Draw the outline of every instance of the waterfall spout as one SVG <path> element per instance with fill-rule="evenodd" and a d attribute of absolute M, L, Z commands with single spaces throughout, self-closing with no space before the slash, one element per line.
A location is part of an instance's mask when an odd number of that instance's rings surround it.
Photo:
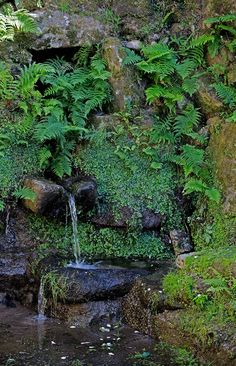
<path fill-rule="evenodd" d="M 76 208 L 75 201 L 73 194 L 70 194 L 69 197 L 69 203 L 70 213 L 72 221 L 73 237 L 73 250 L 76 264 L 79 264 L 80 262 L 81 253 L 80 250 L 80 246 L 78 238 L 78 232 L 77 225 L 78 221 Z"/>

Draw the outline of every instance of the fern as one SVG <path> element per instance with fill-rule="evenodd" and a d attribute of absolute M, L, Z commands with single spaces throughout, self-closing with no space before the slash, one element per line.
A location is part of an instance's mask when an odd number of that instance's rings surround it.
<path fill-rule="evenodd" d="M 204 34 L 191 40 L 189 46 L 190 49 L 203 46 L 208 43 L 214 41 L 214 35 L 208 34 Z"/>
<path fill-rule="evenodd" d="M 132 65 L 136 64 L 141 61 L 142 61 L 142 58 L 134 52 L 134 51 L 127 48 L 124 48 L 125 54 L 126 54 L 122 62 L 123 66 Z"/>
<path fill-rule="evenodd" d="M 220 23 L 231 22 L 236 21 L 236 15 L 234 14 L 225 14 L 227 15 L 223 15 L 218 17 L 213 17 L 209 18 L 204 21 L 204 24 L 208 25 Z"/>
<path fill-rule="evenodd" d="M 180 137 L 186 135 L 187 135 L 192 132 L 194 127 L 195 127 L 199 124 L 201 116 L 198 110 L 192 104 L 188 104 L 184 111 L 175 118 L 174 126 L 174 130 L 176 137 Z"/>
<path fill-rule="evenodd" d="M 4 201 L 0 200 L 0 212 L 4 210 L 5 206 Z"/>
<path fill-rule="evenodd" d="M 36 23 L 27 11 L 28 10 L 20 9 L 22 10 L 13 11 L 12 8 L 8 8 L 7 13 L 5 14 L 0 13 L 0 42 L 6 40 L 13 40 L 16 33 L 16 32 L 35 33 L 37 32 L 37 27 Z"/>
<path fill-rule="evenodd" d="M 48 166 L 49 165 L 49 161 L 52 156 L 52 154 L 49 148 L 45 146 L 43 147 L 39 150 L 39 164 L 40 168 L 44 168 Z"/>
<path fill-rule="evenodd" d="M 224 85 L 223 83 L 215 83 L 211 86 L 213 86 L 216 91 L 216 92 L 220 99 L 222 99 L 224 103 L 228 105 L 230 107 L 234 107 L 236 104 L 236 89 L 233 87 Z"/>
<path fill-rule="evenodd" d="M 14 192 L 13 193 L 13 194 L 16 198 L 28 200 L 34 201 L 36 197 L 36 193 L 29 188 L 24 187 L 19 189 Z"/>
<path fill-rule="evenodd" d="M 86 67 L 88 65 L 89 61 L 89 56 L 92 50 L 92 46 L 88 44 L 83 46 L 77 51 L 73 57 L 73 61 L 75 62 L 77 66 Z"/>

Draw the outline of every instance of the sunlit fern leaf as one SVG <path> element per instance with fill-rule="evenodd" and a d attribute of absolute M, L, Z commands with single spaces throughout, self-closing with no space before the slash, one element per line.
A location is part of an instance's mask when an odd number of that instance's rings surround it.
<path fill-rule="evenodd" d="M 199 47 L 194 47 L 189 49 L 187 53 L 189 59 L 193 61 L 197 65 L 201 65 L 203 63 L 204 59 L 204 51 L 203 46 L 197 46 Z"/>
<path fill-rule="evenodd" d="M 30 91 L 35 88 L 35 85 L 40 78 L 44 75 L 46 74 L 46 69 L 43 64 L 38 64 L 34 62 L 31 65 L 22 67 L 20 76 L 18 78 L 17 84 L 17 88 L 20 90 L 18 91 L 24 93 L 22 94 L 26 94 Z"/>
<path fill-rule="evenodd" d="M 185 176 L 186 177 L 187 177 L 192 173 L 193 173 L 198 176 L 200 170 L 203 163 L 204 155 L 204 150 L 196 147 L 195 146 L 186 144 L 182 147 L 181 160 L 181 164 L 183 168 Z"/>
<path fill-rule="evenodd" d="M 218 24 L 220 25 L 217 25 L 217 29 L 220 29 L 226 31 L 230 33 L 234 36 L 236 36 L 236 29 L 231 26 L 226 25 L 222 24 Z"/>
<path fill-rule="evenodd" d="M 164 98 L 169 99 L 172 101 L 179 101 L 183 99 L 183 95 L 181 93 L 178 88 L 166 88 L 160 85 L 156 85 L 146 89 L 147 102 L 151 103 L 157 99 L 160 98 Z"/>
<path fill-rule="evenodd" d="M 72 167 L 72 165 L 71 156 L 67 154 L 61 153 L 54 159 L 51 165 L 52 170 L 58 177 L 62 178 L 65 174 L 69 176 L 71 175 Z"/>
<path fill-rule="evenodd" d="M 227 119 L 227 121 L 232 123 L 236 123 L 236 111 L 234 111 Z"/>
<path fill-rule="evenodd" d="M 13 40 L 16 32 L 35 33 L 37 32 L 37 24 L 27 11 L 27 10 L 22 9 L 15 11 L 14 11 L 10 8 L 9 8 L 6 14 L 4 14 L 0 13 L 0 42 L 6 40 Z"/>
<path fill-rule="evenodd" d="M 201 46 L 203 46 L 208 43 L 214 41 L 214 35 L 206 34 L 204 34 L 200 36 L 192 39 L 189 45 L 189 48 L 193 48 Z"/>
<path fill-rule="evenodd" d="M 92 46 L 88 44 L 81 47 L 80 48 L 75 54 L 73 57 L 73 61 L 75 62 L 77 66 L 83 66 L 83 67 L 87 66 L 87 65 L 89 61 L 89 57 L 92 50 Z"/>
<path fill-rule="evenodd" d="M 168 47 L 168 45 L 161 43 L 154 43 L 156 44 L 146 46 L 142 48 L 142 52 L 144 55 L 148 60 L 148 62 L 151 62 L 157 59 L 167 55 L 172 57 L 174 55 L 174 51 Z"/>
<path fill-rule="evenodd" d="M 197 192 L 204 193 L 207 187 L 205 183 L 200 179 L 198 179 L 190 178 L 186 183 L 184 187 L 184 194 L 190 194 L 194 192 Z"/>
<path fill-rule="evenodd" d="M 128 65 L 132 65 L 136 64 L 141 61 L 142 61 L 142 57 L 135 53 L 134 51 L 127 48 L 124 48 L 126 56 L 124 58 L 122 62 L 123 67 L 124 66 Z"/>
<path fill-rule="evenodd" d="M 215 36 L 213 41 L 208 43 L 208 49 L 207 47 L 209 53 L 212 58 L 214 58 L 219 52 L 221 44 L 221 41 L 220 36 Z"/>
<path fill-rule="evenodd" d="M 214 201 L 218 203 L 220 202 L 221 196 L 220 191 L 215 188 L 208 188 L 207 190 L 206 188 L 205 195 L 212 201 Z"/>
<path fill-rule="evenodd" d="M 36 197 L 36 193 L 29 188 L 25 187 L 19 189 L 14 192 L 13 193 L 14 196 L 19 199 L 22 199 L 34 201 Z"/>

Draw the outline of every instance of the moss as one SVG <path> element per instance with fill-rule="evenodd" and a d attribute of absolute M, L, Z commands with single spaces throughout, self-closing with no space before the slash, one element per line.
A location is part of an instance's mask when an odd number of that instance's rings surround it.
<path fill-rule="evenodd" d="M 181 312 L 179 320 L 179 325 L 182 330 L 189 333 L 197 338 L 198 342 L 204 344 L 211 343 L 216 340 L 219 328 L 221 333 L 226 329 L 228 336 L 232 335 L 230 328 L 235 329 L 236 323 L 236 309 L 235 294 L 236 272 L 236 247 L 229 247 L 227 248 L 221 248 L 217 250 L 210 250 L 203 252 L 198 255 L 190 257 L 186 260 L 186 266 L 184 270 L 167 275 L 164 280 L 164 289 L 167 296 L 172 302 L 179 301 L 184 305 L 188 304 L 187 311 Z"/>
<path fill-rule="evenodd" d="M 121 135 L 114 135 L 112 139 L 103 135 L 98 136 L 87 145 L 80 148 L 76 160 L 79 167 L 89 175 L 95 176 L 98 184 L 98 189 L 100 197 L 100 210 L 106 210 L 107 207 L 111 208 L 118 215 L 121 207 L 129 207 L 133 212 L 133 221 L 130 226 L 139 226 L 141 213 L 144 208 L 148 208 L 163 215 L 166 219 L 165 229 L 181 227 L 182 223 L 181 211 L 177 208 L 177 204 L 175 198 L 175 189 L 177 189 L 177 179 L 171 165 L 163 163 L 162 167 L 157 171 L 151 167 L 152 159 L 147 155 L 129 138 L 124 130 Z M 160 151 L 157 158 L 161 159 L 161 151 Z"/>

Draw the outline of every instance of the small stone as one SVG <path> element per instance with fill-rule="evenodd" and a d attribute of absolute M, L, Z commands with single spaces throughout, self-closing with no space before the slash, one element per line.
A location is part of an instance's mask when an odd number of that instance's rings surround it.
<path fill-rule="evenodd" d="M 53 341 L 51 341 L 51 344 L 53 345 L 57 344 Z"/>
<path fill-rule="evenodd" d="M 62 356 L 61 359 L 64 360 L 68 357 L 66 356 Z"/>
<path fill-rule="evenodd" d="M 75 329 L 77 327 L 75 326 L 70 326 L 70 329 Z"/>
<path fill-rule="evenodd" d="M 111 352 L 107 354 L 110 356 L 114 356 L 114 353 Z"/>
<path fill-rule="evenodd" d="M 123 45 L 126 47 L 133 50 L 140 50 L 142 47 L 142 42 L 139 40 L 132 40 L 130 41 L 125 41 L 124 40 Z"/>

